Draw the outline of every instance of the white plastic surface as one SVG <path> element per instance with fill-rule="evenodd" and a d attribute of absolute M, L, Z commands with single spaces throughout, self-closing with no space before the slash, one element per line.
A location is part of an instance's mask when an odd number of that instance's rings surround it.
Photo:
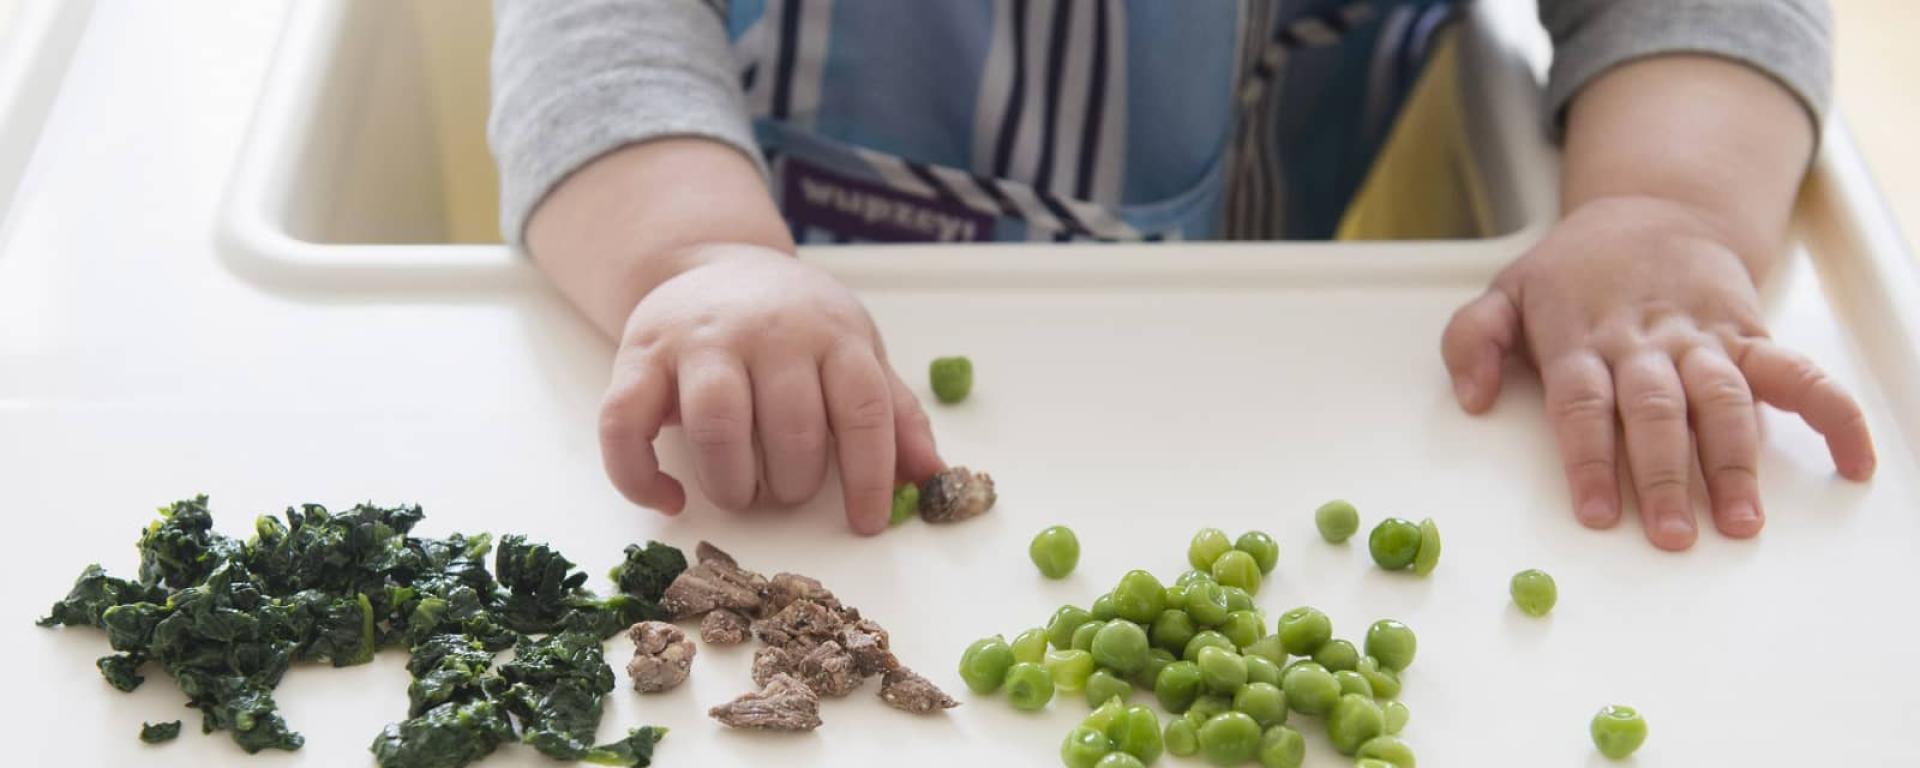
<path fill-rule="evenodd" d="M 204 490 L 229 534 L 292 502 L 419 501 L 430 513 L 423 531 L 523 531 L 552 541 L 598 575 L 631 540 L 716 541 L 754 568 L 810 572 L 892 629 L 902 658 L 957 694 L 956 655 L 979 634 L 1022 630 L 1065 601 L 1087 601 L 1132 566 L 1175 575 L 1194 527 L 1265 528 L 1281 540 L 1281 565 L 1258 600 L 1271 615 L 1301 602 L 1327 609 L 1344 638 L 1384 615 L 1409 622 L 1422 642 L 1403 695 L 1422 766 L 1599 766 L 1584 729 L 1600 705 L 1626 702 L 1647 712 L 1653 733 L 1636 766 L 1920 764 L 1920 668 L 1905 661 L 1919 624 L 1908 590 L 1920 580 L 1920 463 L 1914 447 L 1918 391 L 1884 371 L 1914 370 L 1913 265 L 1876 233 L 1884 223 L 1845 141 L 1827 143 L 1809 205 L 1815 251 L 1797 256 L 1765 291 L 1775 336 L 1815 358 L 1863 399 L 1881 447 L 1880 475 L 1868 485 L 1835 480 L 1820 441 L 1793 420 L 1769 413 L 1761 481 L 1772 519 L 1759 540 L 1733 543 L 1710 533 L 1687 555 L 1654 552 L 1633 522 L 1600 534 L 1573 523 L 1535 386 L 1517 380 L 1491 415 L 1472 419 L 1453 406 L 1435 348 L 1445 316 L 1526 242 L 976 249 L 870 249 L 808 252 L 861 290 L 911 382 L 934 355 L 972 355 L 979 382 L 966 405 L 932 410 L 946 456 L 998 477 L 1003 502 L 989 517 L 945 529 L 915 524 L 870 540 L 845 533 L 832 494 L 798 511 L 726 516 L 700 503 L 671 521 L 623 503 L 602 478 L 592 425 L 610 349 L 554 295 L 535 283 L 472 290 L 457 283 L 417 296 L 329 287 L 291 294 L 236 273 L 214 242 L 221 201 L 279 30 L 281 4 L 103 2 L 50 124 L 40 193 L 21 203 L 0 243 L 0 480 L 9 546 L 1 562 L 0 657 L 14 661 L 0 705 L 13 765 L 370 765 L 365 743 L 406 708 L 401 653 L 352 669 L 298 667 L 278 691 L 284 713 L 309 741 L 299 753 L 243 757 L 224 735 L 200 736 L 173 683 L 156 672 L 131 696 L 104 686 L 91 662 L 108 649 L 99 633 L 30 626 L 88 561 L 131 573 L 132 541 L 157 505 Z M 974 695 L 947 716 L 917 719 L 883 708 L 867 689 L 824 707 L 825 729 L 798 738 L 726 732 L 703 712 L 746 688 L 747 651 L 702 648 L 690 685 L 664 697 L 612 694 L 602 736 L 645 722 L 671 726 L 659 765 L 1048 765 L 1083 706 L 1066 699 L 1035 716 Z M 1314 537 L 1309 510 L 1332 495 L 1354 499 L 1369 524 L 1387 514 L 1436 518 L 1447 537 L 1440 569 L 1427 581 L 1377 571 L 1357 544 L 1332 548 Z M 1053 522 L 1077 528 L 1086 552 L 1072 579 L 1045 583 L 1024 559 L 1028 536 Z M 1506 577 L 1529 566 L 1555 573 L 1562 604 L 1548 620 L 1524 620 L 1506 602 Z M 179 741 L 154 749 L 134 739 L 141 720 L 187 720 Z M 482 765 L 553 765 L 517 747 Z M 1346 765 L 1315 734 L 1311 765 Z"/>
<path fill-rule="evenodd" d="M 4 219 L 58 89 L 70 54 L 82 31 L 93 0 L 0 0 L 0 219 Z"/>

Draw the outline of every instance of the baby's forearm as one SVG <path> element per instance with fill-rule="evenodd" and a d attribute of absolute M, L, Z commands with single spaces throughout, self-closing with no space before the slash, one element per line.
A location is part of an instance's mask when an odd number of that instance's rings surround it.
<path fill-rule="evenodd" d="M 1677 203 L 1738 250 L 1755 279 L 1764 274 L 1784 236 L 1796 192 L 1814 145 L 1815 129 L 1809 113 L 1790 91 L 1758 71 L 1723 59 L 1697 55 L 1666 55 L 1628 63 L 1591 82 L 1569 106 L 1561 206 L 1569 213 L 1593 201 L 1611 198 L 1649 198 Z"/>
<path fill-rule="evenodd" d="M 558 288 L 607 335 L 617 338 L 636 303 L 660 283 L 685 270 L 700 258 L 699 245 L 736 242 L 792 252 L 793 242 L 753 162 L 728 145 L 702 138 L 669 138 L 629 146 L 606 155 L 577 171 L 555 189 L 530 218 L 525 237 L 532 257 Z"/>

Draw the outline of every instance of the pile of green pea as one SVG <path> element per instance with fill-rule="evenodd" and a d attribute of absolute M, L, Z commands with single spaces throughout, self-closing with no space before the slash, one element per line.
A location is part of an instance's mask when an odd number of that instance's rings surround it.
<path fill-rule="evenodd" d="M 1063 605 L 1044 625 L 1019 632 L 1011 642 L 998 635 L 973 642 L 962 655 L 959 671 L 967 687 L 982 695 L 1004 690 L 1011 706 L 1022 711 L 1042 710 L 1056 695 L 1079 694 L 1093 711 L 1061 744 L 1061 761 L 1070 768 L 1129 768 L 1151 764 L 1163 754 L 1199 756 L 1222 767 L 1256 761 L 1267 768 L 1296 768 L 1304 762 L 1306 745 L 1301 716 L 1318 718 L 1335 750 L 1358 759 L 1361 766 L 1414 768 L 1414 753 L 1397 735 L 1408 721 L 1408 708 L 1398 701 L 1402 673 L 1413 662 L 1418 644 L 1414 632 L 1399 621 L 1381 620 L 1368 627 L 1360 647 L 1335 637 L 1328 615 L 1307 605 L 1284 612 L 1271 626 L 1252 598 L 1278 561 L 1278 545 L 1271 536 L 1254 530 L 1232 540 L 1217 528 L 1199 530 L 1188 547 L 1190 569 L 1168 586 L 1144 570 L 1128 571 L 1113 589 L 1085 607 Z M 1028 554 L 1047 577 L 1061 578 L 1077 564 L 1080 546 L 1070 530 L 1054 526 L 1035 538 Z M 1151 707 L 1130 703 L 1137 691 L 1148 691 L 1171 717 L 1164 723 Z"/>

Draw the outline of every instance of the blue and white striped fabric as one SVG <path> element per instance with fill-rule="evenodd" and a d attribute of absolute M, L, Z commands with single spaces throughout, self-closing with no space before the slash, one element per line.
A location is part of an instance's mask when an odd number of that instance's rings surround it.
<path fill-rule="evenodd" d="M 722 4 L 748 103 L 783 212 L 802 242 L 888 241 L 1257 239 L 1330 237 L 1418 73 L 1435 29 L 1452 15 L 1451 0 L 733 0 Z"/>

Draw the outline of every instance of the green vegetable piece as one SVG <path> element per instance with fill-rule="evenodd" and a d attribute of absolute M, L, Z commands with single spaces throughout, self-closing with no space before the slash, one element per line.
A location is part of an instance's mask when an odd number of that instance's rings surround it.
<path fill-rule="evenodd" d="M 1305 760 L 1306 742 L 1304 736 L 1298 731 L 1284 725 L 1276 725 L 1266 729 L 1261 741 L 1257 757 L 1262 768 L 1301 768 Z"/>
<path fill-rule="evenodd" d="M 159 587 L 109 576 L 99 565 L 94 564 L 86 567 L 74 583 L 67 597 L 55 603 L 47 616 L 37 620 L 36 624 L 41 627 L 64 626 L 89 626 L 104 628 L 102 616 L 111 607 L 141 603 L 164 603 L 167 598 L 167 590 Z"/>
<path fill-rule="evenodd" d="M 1110 700 L 1117 699 L 1123 702 L 1130 697 L 1133 690 L 1131 683 L 1107 669 L 1098 669 L 1087 678 L 1083 692 L 1089 707 L 1097 707 Z"/>
<path fill-rule="evenodd" d="M 1242 655 L 1247 667 L 1248 682 L 1262 682 L 1278 686 L 1282 680 L 1281 668 L 1269 659 L 1253 655 Z"/>
<path fill-rule="evenodd" d="M 1029 556 L 1042 575 L 1050 579 L 1063 579 L 1075 569 L 1080 556 L 1080 545 L 1074 532 L 1067 527 L 1055 525 L 1041 530 L 1032 540 L 1029 547 Z M 899 517 L 900 499 L 896 494 L 895 509 L 896 522 Z M 918 495 L 916 490 L 913 509 L 917 509 Z M 912 488 L 911 483 L 902 488 Z"/>
<path fill-rule="evenodd" d="M 1327 728 L 1329 739 L 1337 751 L 1344 755 L 1354 756 L 1361 744 L 1384 733 L 1384 715 L 1380 708 L 1371 698 L 1357 694 L 1346 694 L 1341 696 L 1327 718 Z"/>
<path fill-rule="evenodd" d="M 115 688 L 123 692 L 131 692 L 144 682 L 145 677 L 138 674 L 138 670 L 145 661 L 143 656 L 133 653 L 121 653 L 102 657 L 96 660 L 96 666 L 106 681 Z"/>
<path fill-rule="evenodd" d="M 1262 574 L 1257 562 L 1251 554 L 1236 549 L 1223 553 L 1215 559 L 1211 568 L 1216 582 L 1223 586 L 1240 588 L 1251 594 L 1257 592 L 1261 584 Z"/>
<path fill-rule="evenodd" d="M 1021 662 L 1015 664 L 1008 670 L 1004 685 L 1011 707 L 1021 711 L 1036 711 L 1044 708 L 1054 695 L 1055 687 L 1050 671 L 1039 664 Z"/>
<path fill-rule="evenodd" d="M 935 358 L 930 365 L 930 385 L 937 399 L 944 404 L 954 404 L 963 401 L 970 393 L 973 382 L 973 367 L 970 359 L 964 356 Z"/>
<path fill-rule="evenodd" d="M 681 550 L 657 541 L 648 541 L 645 546 L 629 544 L 624 548 L 622 563 L 608 574 L 622 592 L 655 603 L 662 598 L 666 589 L 689 566 Z"/>
<path fill-rule="evenodd" d="M 1368 656 L 1360 660 L 1355 671 L 1367 679 L 1377 698 L 1388 699 L 1396 698 L 1402 687 L 1396 672 L 1384 666 L 1375 658 Z"/>
<path fill-rule="evenodd" d="M 1016 662 L 1021 662 L 1038 664 L 1043 663 L 1048 644 L 1046 631 L 1041 628 L 1032 628 L 1019 633 L 1010 645 Z"/>
<path fill-rule="evenodd" d="M 1144 570 L 1134 570 L 1124 574 L 1112 593 L 1114 608 L 1119 617 L 1140 624 L 1150 624 L 1168 607 L 1165 601 L 1165 587 L 1160 581 Z"/>
<path fill-rule="evenodd" d="M 1297 656 L 1311 656 L 1332 638 L 1332 628 L 1330 618 L 1316 608 L 1301 606 L 1287 611 L 1278 618 L 1275 634 L 1286 653 Z"/>
<path fill-rule="evenodd" d="M 1199 650 L 1196 663 L 1200 669 L 1204 686 L 1209 692 L 1222 695 L 1231 695 L 1247 682 L 1247 671 L 1245 663 L 1239 655 L 1230 649 L 1208 646 Z"/>
<path fill-rule="evenodd" d="M 1277 685 L 1261 682 L 1249 682 L 1238 690 L 1234 695 L 1233 706 L 1235 710 L 1249 715 L 1263 728 L 1285 723 L 1287 718 L 1288 707 L 1284 692 Z"/>
<path fill-rule="evenodd" d="M 1262 737 L 1262 730 L 1255 720 L 1242 712 L 1228 711 L 1214 716 L 1205 722 L 1198 731 L 1198 739 L 1202 755 L 1212 764 L 1218 766 L 1230 766 L 1250 761 L 1256 756 Z"/>
<path fill-rule="evenodd" d="M 1352 504 L 1344 500 L 1333 500 L 1322 505 L 1315 511 L 1315 522 L 1322 538 L 1329 543 L 1337 544 L 1345 542 L 1358 530 L 1360 523 L 1357 511 Z"/>
<path fill-rule="evenodd" d="M 1117 751 L 1133 756 L 1143 763 L 1154 763 L 1165 750 L 1159 718 L 1150 708 L 1138 705 L 1126 707 L 1123 714 L 1114 720 L 1108 731 Z"/>
<path fill-rule="evenodd" d="M 180 733 L 182 723 L 178 720 L 159 723 L 143 723 L 139 736 L 140 741 L 150 744 L 158 744 L 170 741 L 178 737 Z"/>
<path fill-rule="evenodd" d="M 1351 643 L 1345 640 L 1330 640 L 1322 645 L 1313 655 L 1313 659 L 1327 669 L 1334 671 L 1350 671 L 1357 668 L 1359 653 Z"/>
<path fill-rule="evenodd" d="M 1510 581 L 1510 593 L 1513 601 L 1520 610 L 1530 616 L 1541 617 L 1550 612 L 1557 602 L 1557 587 L 1553 578 L 1545 572 L 1535 569 L 1529 569 L 1515 574 Z"/>
<path fill-rule="evenodd" d="M 1369 541 L 1370 554 L 1380 568 L 1391 571 L 1404 569 L 1412 565 L 1419 551 L 1421 536 L 1420 528 L 1413 523 L 1400 518 L 1388 518 L 1377 525 L 1370 534 Z"/>
<path fill-rule="evenodd" d="M 1361 744 L 1355 754 L 1358 758 L 1379 760 L 1395 768 L 1416 768 L 1416 760 L 1412 748 L 1390 733 L 1374 737 Z"/>
<path fill-rule="evenodd" d="M 1632 707 L 1620 705 L 1611 705 L 1601 709 L 1590 722 L 1590 733 L 1595 746 L 1601 754 L 1611 759 L 1618 760 L 1628 757 L 1641 747 L 1648 735 L 1648 728 L 1644 717 Z"/>
<path fill-rule="evenodd" d="M 1212 565 L 1217 558 L 1234 548 L 1224 531 L 1216 528 L 1203 528 L 1196 533 L 1190 543 L 1188 554 L 1188 561 L 1194 569 L 1210 571 Z"/>
<path fill-rule="evenodd" d="M 1234 548 L 1252 556 L 1257 564 L 1262 574 L 1270 573 L 1277 564 L 1279 549 L 1277 542 L 1269 534 L 1259 531 L 1248 531 L 1235 540 Z"/>
<path fill-rule="evenodd" d="M 1295 711 L 1305 715 L 1315 716 L 1325 714 L 1334 708 L 1341 695 L 1340 685 L 1330 672 L 1313 663 L 1307 662 L 1292 666 L 1283 674 L 1282 689 L 1291 708 Z"/>
<path fill-rule="evenodd" d="M 964 651 L 959 664 L 959 672 L 965 684 L 974 692 L 980 694 L 989 694 L 998 690 L 1005 680 L 1009 669 L 1016 663 L 1012 649 L 1000 635 L 976 640 Z"/>
<path fill-rule="evenodd" d="M 1125 752 L 1111 752 L 1104 756 L 1096 763 L 1095 768 L 1145 768 L 1145 763 L 1140 759 Z"/>
<path fill-rule="evenodd" d="M 1171 610 L 1184 610 L 1187 592 L 1187 587 L 1176 585 L 1168 585 L 1164 590 L 1164 604 Z"/>
<path fill-rule="evenodd" d="M 1104 622 L 1112 620 L 1118 617 L 1118 612 L 1114 605 L 1112 593 L 1102 595 L 1095 599 L 1089 607 L 1089 612 L 1094 621 Z"/>
<path fill-rule="evenodd" d="M 1238 587 L 1222 585 L 1221 590 L 1225 596 L 1228 611 L 1255 610 L 1254 602 L 1250 593 Z"/>
<path fill-rule="evenodd" d="M 1186 611 L 1195 624 L 1204 627 L 1212 627 L 1224 622 L 1231 610 L 1225 591 L 1220 585 L 1210 582 L 1191 584 L 1187 589 Z"/>
<path fill-rule="evenodd" d="M 1108 733 L 1113 723 L 1125 712 L 1126 704 L 1117 698 L 1109 697 L 1093 708 L 1086 718 L 1081 721 L 1080 725 L 1093 728 L 1104 733 Z"/>
<path fill-rule="evenodd" d="M 1075 650 L 1091 651 L 1093 640 L 1098 631 L 1110 622 L 1095 619 L 1083 624 L 1074 631 L 1069 648 Z"/>
<path fill-rule="evenodd" d="M 1135 686 L 1151 690 L 1159 675 L 1165 667 L 1178 660 L 1174 655 L 1163 649 L 1153 648 L 1148 653 L 1148 661 L 1142 668 L 1129 677 Z"/>
<path fill-rule="evenodd" d="M 1208 647 L 1214 647 L 1237 652 L 1237 648 L 1232 641 L 1223 634 L 1212 630 L 1205 630 L 1195 634 L 1189 641 L 1182 654 L 1182 658 L 1191 661 L 1197 661 L 1202 650 Z"/>
<path fill-rule="evenodd" d="M 1413 662 L 1417 647 L 1417 640 L 1412 630 L 1402 623 L 1391 619 L 1377 621 L 1370 626 L 1365 637 L 1364 646 L 1367 655 L 1376 659 L 1382 667 L 1397 672 L 1403 671 Z"/>
<path fill-rule="evenodd" d="M 1164 649 L 1174 653 L 1182 653 L 1188 643 L 1199 630 L 1185 610 L 1167 609 L 1154 619 L 1149 631 L 1151 644 L 1156 648 Z"/>
<path fill-rule="evenodd" d="M 1196 583 L 1214 582 L 1210 569 L 1195 568 L 1184 572 L 1175 580 L 1174 587 L 1189 587 Z"/>
<path fill-rule="evenodd" d="M 1355 768 L 1394 768 L 1392 764 L 1384 760 L 1373 758 L 1358 758 L 1355 763 Z"/>
<path fill-rule="evenodd" d="M 917 517 L 920 495 L 918 484 L 909 482 L 903 483 L 896 487 L 893 497 L 889 524 L 896 526 Z"/>
<path fill-rule="evenodd" d="M 1073 634 L 1080 626 L 1092 620 L 1091 613 L 1076 606 L 1067 605 L 1060 608 L 1053 614 L 1046 627 L 1048 639 L 1053 648 L 1061 650 L 1070 648 Z"/>
<path fill-rule="evenodd" d="M 1420 542 L 1412 567 L 1413 574 L 1423 577 L 1429 575 L 1435 568 L 1440 557 L 1442 546 L 1441 539 L 1437 526 L 1431 518 L 1426 518 L 1419 524 Z"/>
<path fill-rule="evenodd" d="M 1058 690 L 1070 692 L 1082 690 L 1086 682 L 1096 668 L 1095 662 L 1090 652 L 1078 649 L 1048 652 L 1045 665 L 1052 677 L 1054 686 Z"/>
<path fill-rule="evenodd" d="M 1226 620 L 1216 630 L 1235 644 L 1236 648 L 1250 647 L 1260 639 L 1264 633 L 1264 627 L 1261 618 L 1256 612 L 1249 610 L 1231 611 Z"/>
<path fill-rule="evenodd" d="M 1103 731 L 1087 726 L 1079 726 L 1070 731 L 1062 743 L 1060 754 L 1063 764 L 1069 768 L 1095 768 L 1101 759 L 1113 751 L 1112 741 Z"/>
<path fill-rule="evenodd" d="M 1193 756 L 1199 752 L 1199 746 L 1197 733 L 1198 727 L 1191 721 L 1183 717 L 1177 717 L 1168 721 L 1164 729 L 1163 742 L 1166 752 L 1179 757 Z"/>
<path fill-rule="evenodd" d="M 630 729 L 627 737 L 618 741 L 594 747 L 580 756 L 580 761 L 602 765 L 623 766 L 650 766 L 655 746 L 666 735 L 667 729 L 662 727 L 641 727 Z"/>
<path fill-rule="evenodd" d="M 1201 692 L 1203 681 L 1199 666 L 1193 661 L 1176 661 L 1166 666 L 1155 681 L 1153 688 L 1156 698 L 1162 707 L 1170 712 L 1179 713 L 1187 711 Z"/>
<path fill-rule="evenodd" d="M 1102 626 L 1093 637 L 1090 650 L 1096 663 L 1115 670 L 1123 675 L 1132 674 L 1146 665 L 1149 653 L 1149 643 L 1147 634 L 1139 625 L 1124 619 L 1117 619 Z"/>
<path fill-rule="evenodd" d="M 1396 736 L 1406 725 L 1411 714 L 1405 704 L 1394 700 L 1390 700 L 1381 704 L 1385 720 L 1385 733 Z"/>
<path fill-rule="evenodd" d="M 1186 715 L 1196 720 L 1198 725 L 1202 725 L 1215 716 L 1232 710 L 1232 701 L 1230 697 L 1218 694 L 1204 693 L 1196 698 Z"/>
<path fill-rule="evenodd" d="M 1284 665 L 1287 661 L 1287 654 L 1279 636 L 1275 634 L 1269 634 L 1242 648 L 1242 653 L 1251 656 L 1257 656 L 1270 661 L 1277 665 Z"/>
<path fill-rule="evenodd" d="M 1373 692 L 1370 684 L 1367 679 L 1356 672 L 1343 670 L 1331 672 L 1340 687 L 1342 694 L 1354 693 L 1373 698 Z"/>
<path fill-rule="evenodd" d="M 384 768 L 463 766 L 489 755 L 501 744 L 515 740 L 514 731 L 505 709 L 489 699 L 479 698 L 440 704 L 418 716 L 386 726 L 370 746 L 378 764 Z"/>

